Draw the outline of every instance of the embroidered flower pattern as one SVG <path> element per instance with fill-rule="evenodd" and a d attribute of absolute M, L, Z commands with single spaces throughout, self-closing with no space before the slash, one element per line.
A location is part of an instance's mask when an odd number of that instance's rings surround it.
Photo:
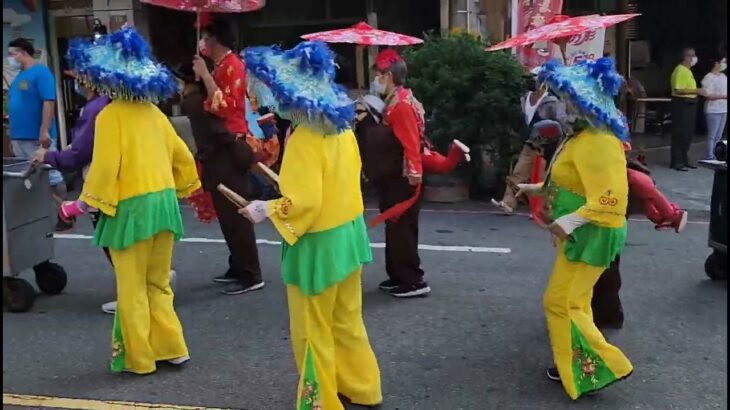
<path fill-rule="evenodd" d="M 123 354 L 123 346 L 121 342 L 115 340 L 112 344 L 112 359 L 115 359 Z"/>
<path fill-rule="evenodd" d="M 282 198 L 279 204 L 279 209 L 281 214 L 285 217 L 289 214 L 292 204 L 291 200 L 289 198 L 283 197 L 285 198 Z"/>
<path fill-rule="evenodd" d="M 600 358 L 585 351 L 579 346 L 573 348 L 573 359 L 579 366 L 581 372 L 578 376 L 579 381 L 588 380 L 594 387 L 598 385 L 599 381 L 597 375 L 598 367 L 604 365 Z"/>
<path fill-rule="evenodd" d="M 305 406 L 304 408 L 312 410 L 322 410 L 319 394 L 319 389 L 315 382 L 309 381 L 305 381 L 302 391 L 301 398 L 301 403 Z"/>
<path fill-rule="evenodd" d="M 608 190 L 604 195 L 599 198 L 599 203 L 603 206 L 609 206 L 613 207 L 617 205 L 618 203 L 618 199 L 614 197 L 613 198 L 612 191 Z"/>

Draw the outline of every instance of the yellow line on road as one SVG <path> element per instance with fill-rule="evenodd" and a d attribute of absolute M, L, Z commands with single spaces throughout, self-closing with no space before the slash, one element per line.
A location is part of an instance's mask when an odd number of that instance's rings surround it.
<path fill-rule="evenodd" d="M 158 410 L 163 409 L 186 410 L 226 410 L 215 408 L 175 405 L 169 404 L 155 404 L 132 402 L 100 400 L 78 399 L 41 396 L 10 394 L 4 392 L 2 401 L 3 405 L 11 405 L 23 407 L 46 408 L 56 408 L 76 410 L 128 410 L 132 409 L 141 410 Z"/>

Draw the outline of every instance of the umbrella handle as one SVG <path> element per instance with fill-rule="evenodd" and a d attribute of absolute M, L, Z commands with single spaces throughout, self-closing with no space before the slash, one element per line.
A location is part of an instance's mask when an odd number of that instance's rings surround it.
<path fill-rule="evenodd" d="M 199 45 L 201 37 L 201 30 L 200 26 L 201 22 L 201 12 L 199 8 L 198 8 L 196 12 L 196 41 L 195 45 L 196 53 L 197 56 L 200 56 L 200 49 Z"/>

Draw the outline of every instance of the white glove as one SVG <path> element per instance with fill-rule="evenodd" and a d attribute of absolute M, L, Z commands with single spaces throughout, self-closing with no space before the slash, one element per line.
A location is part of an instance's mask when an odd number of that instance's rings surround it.
<path fill-rule="evenodd" d="M 578 228 L 590 222 L 585 218 L 574 213 L 572 213 L 563 216 L 554 221 L 554 225 L 559 226 L 566 235 L 570 235 Z"/>
<path fill-rule="evenodd" d="M 514 195 L 519 198 L 521 195 L 534 196 L 540 194 L 542 190 L 542 184 L 526 184 L 517 184 L 518 192 Z"/>
<path fill-rule="evenodd" d="M 244 208 L 239 210 L 240 214 L 252 222 L 256 224 L 262 222 L 269 217 L 268 208 L 268 201 L 261 201 L 257 200 L 252 202 Z"/>

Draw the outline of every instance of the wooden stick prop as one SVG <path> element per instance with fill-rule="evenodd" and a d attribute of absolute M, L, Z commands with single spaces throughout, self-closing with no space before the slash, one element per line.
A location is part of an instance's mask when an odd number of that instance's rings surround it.
<path fill-rule="evenodd" d="M 270 182 L 274 184 L 275 188 L 279 191 L 279 176 L 274 172 L 267 166 L 264 164 L 260 162 L 259 161 L 256 165 L 261 172 Z"/>
<path fill-rule="evenodd" d="M 249 201 L 248 201 L 229 188 L 222 184 L 219 184 L 217 187 L 218 191 L 225 196 L 228 200 L 239 208 L 239 209 L 244 208 L 249 205 Z"/>

